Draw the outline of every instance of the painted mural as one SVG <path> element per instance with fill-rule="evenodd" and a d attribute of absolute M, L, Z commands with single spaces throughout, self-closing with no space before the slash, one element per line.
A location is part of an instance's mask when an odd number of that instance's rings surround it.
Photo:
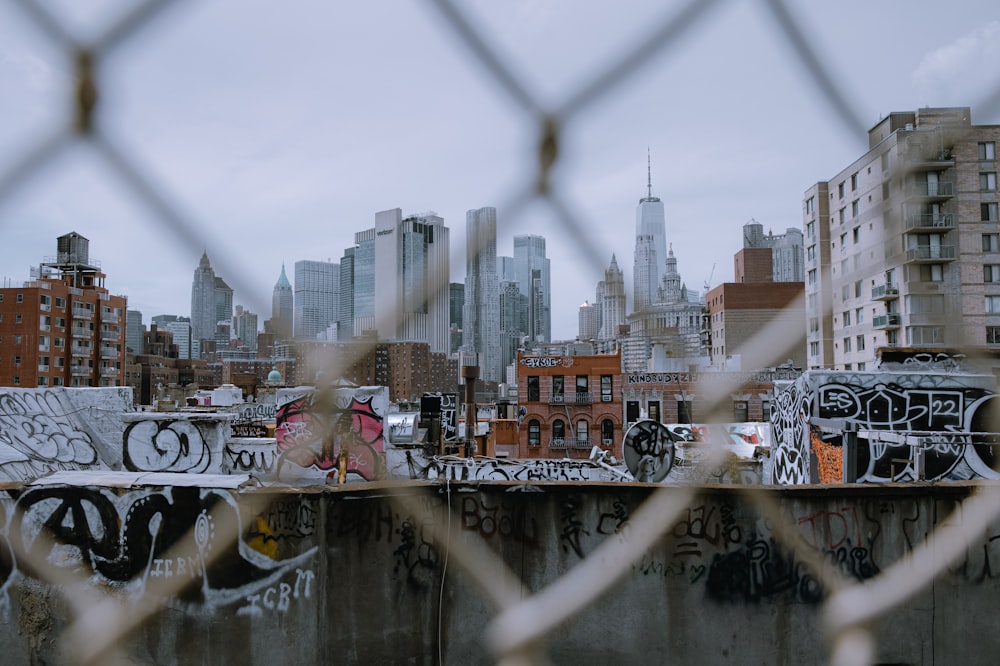
<path fill-rule="evenodd" d="M 319 390 L 309 387 L 295 389 L 282 389 L 277 392 L 276 427 L 275 436 L 279 461 L 278 479 L 281 480 L 285 465 L 299 469 L 288 471 L 292 477 L 303 471 L 310 476 L 338 478 L 342 451 L 346 460 L 346 474 L 370 481 L 386 478 L 384 423 L 388 402 L 388 387 L 341 387 Z"/>
<path fill-rule="evenodd" d="M 777 387 L 772 416 L 775 441 L 772 472 L 774 484 L 789 485 L 814 482 L 839 484 L 843 477 L 843 436 L 810 423 L 813 417 L 841 422 L 858 431 L 884 431 L 904 435 L 909 433 L 920 438 L 919 450 L 923 458 L 923 478 L 927 480 L 1000 479 L 1000 451 L 996 455 L 984 436 L 969 435 L 975 432 L 997 432 L 996 419 L 991 416 L 998 406 L 993 376 L 948 372 L 889 372 L 865 373 L 810 371 L 794 382 Z M 878 483 L 915 480 L 914 453 L 910 444 L 858 437 L 857 481 Z"/>

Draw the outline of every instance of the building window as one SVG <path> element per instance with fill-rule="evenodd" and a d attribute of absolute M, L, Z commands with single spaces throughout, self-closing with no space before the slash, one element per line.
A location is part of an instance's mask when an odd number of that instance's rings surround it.
<path fill-rule="evenodd" d="M 856 338 L 856 345 L 857 351 L 864 351 L 865 347 L 865 340 L 864 335 L 858 335 Z"/>
<path fill-rule="evenodd" d="M 1000 296 L 987 295 L 985 298 L 985 312 L 989 314 L 1000 314 Z"/>
<path fill-rule="evenodd" d="M 560 375 L 552 376 L 552 396 L 553 402 L 564 402 L 564 376 Z"/>
<path fill-rule="evenodd" d="M 626 401 L 626 421 L 629 423 L 636 423 L 640 417 L 639 401 Z"/>
<path fill-rule="evenodd" d="M 611 375 L 601 375 L 600 379 L 601 385 L 601 398 L 602 402 L 612 402 L 613 398 L 613 379 Z"/>
<path fill-rule="evenodd" d="M 996 172 L 984 172 L 979 174 L 980 180 L 980 191 L 996 191 Z"/>
<path fill-rule="evenodd" d="M 993 253 L 1000 252 L 1000 234 L 982 234 L 982 251 Z"/>
<path fill-rule="evenodd" d="M 859 216 L 860 208 L 859 204 L 859 200 L 854 200 L 852 203 L 852 218 L 856 218 Z"/>
<path fill-rule="evenodd" d="M 981 221 L 986 222 L 998 222 L 998 204 L 995 202 L 991 203 L 981 203 Z"/>
<path fill-rule="evenodd" d="M 1000 282 L 1000 264 L 988 264 L 983 266 L 984 272 L 984 282 L 991 283 Z"/>
<path fill-rule="evenodd" d="M 807 274 L 807 281 L 809 285 L 815 285 L 816 281 L 816 269 L 810 269 Z"/>
<path fill-rule="evenodd" d="M 661 422 L 661 417 L 660 408 L 661 404 L 660 401 L 647 401 L 647 407 L 648 415 L 649 419 L 657 422 Z"/>
<path fill-rule="evenodd" d="M 845 311 L 842 316 L 843 318 L 843 327 L 847 327 L 851 325 L 851 311 Z"/>
<path fill-rule="evenodd" d="M 846 336 L 843 340 L 843 352 L 847 353 L 851 352 L 851 338 Z"/>
<path fill-rule="evenodd" d="M 18 376 L 14 376 L 13 379 L 13 385 L 17 386 L 20 385 L 20 377 Z"/>
<path fill-rule="evenodd" d="M 811 221 L 806 224 L 806 237 L 810 240 L 815 240 L 815 221 Z"/>
<path fill-rule="evenodd" d="M 22 322 L 22 314 L 18 313 L 16 314 L 15 315 L 15 323 L 17 324 L 21 324 Z"/>
<path fill-rule="evenodd" d="M 815 249 L 816 245 L 810 245 L 807 249 L 807 259 L 811 262 L 815 262 L 816 256 Z"/>
<path fill-rule="evenodd" d="M 614 443 L 614 422 L 610 419 L 605 419 L 601 421 L 601 444 L 604 446 L 612 446 Z"/>
<path fill-rule="evenodd" d="M 995 142 L 980 142 L 978 145 L 978 159 L 982 161 L 995 160 Z"/>
<path fill-rule="evenodd" d="M 23 295 L 22 293 L 18 293 L 17 295 L 16 293 L 16 302 L 18 303 L 22 303 L 23 301 Z"/>
<path fill-rule="evenodd" d="M 819 355 L 819 342 L 814 341 L 809 343 L 810 356 L 815 357 Z"/>
<path fill-rule="evenodd" d="M 748 421 L 748 401 L 744 400 L 733 400 L 733 408 L 734 422 L 739 423 L 744 423 Z"/>
<path fill-rule="evenodd" d="M 846 208 L 840 208 L 838 213 L 839 221 L 840 224 L 844 224 L 846 220 Z"/>
<path fill-rule="evenodd" d="M 684 400 L 679 400 L 677 404 L 678 408 L 678 423 L 684 424 L 688 424 L 692 423 L 692 410 L 690 401 Z"/>
<path fill-rule="evenodd" d="M 944 311 L 944 296 L 940 294 L 922 294 L 920 295 L 910 295 L 906 296 L 906 301 L 907 311 L 911 314 L 929 314 L 940 313 Z"/>
<path fill-rule="evenodd" d="M 589 377 L 586 375 L 576 375 L 576 393 L 578 402 L 587 400 L 589 396 Z"/>
<path fill-rule="evenodd" d="M 556 419 L 552 425 L 552 446 L 562 446 L 565 442 L 565 422 L 561 419 Z"/>
<path fill-rule="evenodd" d="M 1000 344 L 1000 326 L 986 326 L 986 344 Z"/>
<path fill-rule="evenodd" d="M 942 264 L 920 264 L 918 273 L 920 281 L 929 282 L 936 282 L 943 281 L 944 268 Z"/>
<path fill-rule="evenodd" d="M 585 420 L 581 419 L 577 421 L 576 434 L 576 441 L 578 446 L 589 444 L 589 423 Z"/>
<path fill-rule="evenodd" d="M 56 307 L 64 309 L 66 305 L 66 301 L 65 298 L 60 297 L 56 297 L 55 299 L 55 303 Z"/>
<path fill-rule="evenodd" d="M 764 398 L 762 400 L 762 420 L 765 422 L 769 422 L 771 417 L 771 400 Z"/>
<path fill-rule="evenodd" d="M 529 446 L 540 446 L 540 422 L 536 419 L 531 419 L 528 424 L 528 442 Z"/>
<path fill-rule="evenodd" d="M 41 387 L 48 386 L 48 377 L 44 376 L 40 376 L 38 377 L 37 378 L 37 386 Z"/>
<path fill-rule="evenodd" d="M 855 311 L 855 323 L 859 324 L 863 323 L 863 319 L 864 309 L 862 308 L 857 308 Z"/>
<path fill-rule="evenodd" d="M 19 335 L 19 334 L 14 336 L 14 344 L 18 345 L 22 343 L 22 335 Z"/>
<path fill-rule="evenodd" d="M 936 326 L 915 326 L 906 328 L 907 344 L 919 345 L 942 344 L 944 341 L 943 328 Z"/>
<path fill-rule="evenodd" d="M 845 184 L 846 183 L 842 182 L 838 184 L 838 197 L 842 199 L 844 198 L 845 190 Z"/>
<path fill-rule="evenodd" d="M 806 200 L 805 211 L 807 215 L 812 214 L 815 210 L 815 197 L 811 197 Z"/>
<path fill-rule="evenodd" d="M 856 191 L 858 186 L 858 172 L 852 174 L 850 178 L 851 186 L 851 191 Z"/>
<path fill-rule="evenodd" d="M 540 399 L 540 380 L 539 376 L 527 376 L 527 400 L 530 402 L 538 402 Z"/>

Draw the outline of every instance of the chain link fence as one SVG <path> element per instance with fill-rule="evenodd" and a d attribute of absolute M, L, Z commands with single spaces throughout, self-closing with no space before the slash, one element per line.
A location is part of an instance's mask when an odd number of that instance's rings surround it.
<path fill-rule="evenodd" d="M 536 202 L 546 205 L 564 238 L 573 243 L 596 275 L 603 271 L 604 251 L 588 235 L 579 215 L 551 175 L 561 159 L 566 128 L 597 103 L 627 83 L 640 68 L 669 58 L 681 38 L 698 32 L 732 4 L 718 0 L 690 0 L 668 16 L 643 39 L 595 72 L 585 83 L 552 104 L 544 102 L 486 41 L 474 15 L 453 0 L 429 0 L 427 11 L 440 18 L 440 30 L 454 33 L 461 45 L 454 57 L 475 59 L 493 84 L 496 94 L 512 104 L 524 125 L 533 128 L 538 138 L 534 163 L 523 170 L 527 175 L 517 195 L 504 208 L 509 219 Z M 487 638 L 498 664 L 546 663 L 545 642 L 552 631 L 594 605 L 674 523 L 698 490 L 689 486 L 659 488 L 629 520 L 631 539 L 609 539 L 585 560 L 549 586 L 525 598 L 521 582 L 485 544 L 477 548 L 450 539 L 451 513 L 446 507 L 433 523 L 435 543 L 447 554 L 444 566 L 463 569 L 497 610 Z M 17 0 L 18 9 L 55 45 L 73 58 L 76 74 L 65 94 L 74 112 L 23 155 L 5 160 L 0 176 L 0 204 L 18 192 L 46 166 L 61 159 L 74 144 L 83 143 L 92 148 L 95 161 L 118 179 L 119 186 L 144 203 L 159 221 L 158 235 L 169 234 L 185 246 L 201 249 L 202 238 L 195 223 L 136 158 L 103 128 L 97 115 L 105 84 L 100 75 L 103 66 L 115 58 L 120 46 L 143 29 L 155 27 L 163 12 L 183 10 L 182 3 L 155 0 L 135 3 L 89 42 L 80 42 L 47 5 L 31 0 Z M 997 490 L 985 485 L 964 504 L 962 521 L 941 526 L 904 559 L 862 583 L 850 578 L 804 540 L 766 489 L 743 488 L 746 502 L 773 526 L 776 535 L 810 570 L 828 593 L 822 608 L 832 664 L 873 664 L 876 651 L 871 627 L 875 621 L 924 589 L 1000 515 Z M 139 602 L 100 592 L 78 579 L 55 580 L 51 568 L 38 568 L 36 574 L 65 589 L 69 606 L 76 619 L 61 638 L 79 663 L 130 662 L 133 657 L 117 653 L 124 635 L 162 608 L 162 600 L 180 593 L 181 579 L 161 578 L 150 584 Z M 864 136 L 868 128 L 845 91 L 844 78 L 827 68 L 791 7 L 781 0 L 759 0 L 755 9 L 777 25 L 789 58 L 803 66 L 807 80 L 835 114 L 846 137 Z M 776 323 L 756 337 L 745 354 L 754 358 L 754 346 L 771 352 L 804 345 L 804 333 Z M 726 422 L 736 386 L 714 383 L 698 388 L 712 412 L 706 422 Z M 239 292 L 251 293 L 247 269 L 221 248 L 208 248 Z M 218 517 L 216 538 L 236 539 L 246 527 Z M 999 87 L 974 105 L 988 115 L 1000 108 Z M 199 536 L 193 533 L 173 546 L 179 558 L 193 555 Z M 31 553 L 16 551 L 15 555 L 30 568 Z M 255 516 L 252 509 L 240 513 L 249 521 Z M 16 232 L 8 224 L 5 232 L 9 237 Z"/>

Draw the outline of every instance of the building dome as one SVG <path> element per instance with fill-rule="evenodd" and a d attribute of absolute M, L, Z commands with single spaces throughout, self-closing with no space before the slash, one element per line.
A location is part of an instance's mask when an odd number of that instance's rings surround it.
<path fill-rule="evenodd" d="M 281 373 L 277 370 L 276 366 L 273 366 L 272 369 L 267 376 L 267 382 L 271 382 L 280 383 L 282 379 Z"/>

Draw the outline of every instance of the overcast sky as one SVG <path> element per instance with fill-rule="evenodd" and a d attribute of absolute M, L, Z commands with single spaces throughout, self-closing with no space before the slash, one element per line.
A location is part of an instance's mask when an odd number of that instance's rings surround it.
<path fill-rule="evenodd" d="M 289 273 L 297 259 L 338 261 L 356 231 L 373 226 L 376 211 L 399 207 L 405 214 L 435 210 L 452 230 L 452 281 L 465 279 L 465 211 L 487 205 L 498 208 L 498 253 L 512 255 L 512 236 L 524 232 L 545 235 L 552 266 L 553 338 L 575 338 L 578 306 L 593 295 L 613 251 L 630 282 L 636 204 L 645 193 L 647 148 L 651 151 L 653 191 L 665 204 L 667 234 L 686 284 L 696 291 L 731 279 L 742 226 L 753 217 L 776 234 L 801 224 L 801 195 L 811 184 L 831 177 L 866 149 L 866 136 L 837 114 L 762 1 L 721 1 L 660 52 L 578 111 L 563 131 L 553 182 L 582 233 L 569 233 L 544 202 L 513 210 L 512 206 L 535 174 L 538 123 L 486 70 L 430 2 L 371 0 L 366 2 L 209 0 L 177 3 L 111 53 L 99 70 L 99 125 L 197 230 L 188 241 L 133 193 L 86 143 L 79 144 L 0 199 L 0 272 L 6 284 L 21 284 L 32 266 L 55 254 L 55 237 L 73 230 L 90 239 L 91 258 L 101 262 L 109 288 L 148 318 L 159 313 L 189 315 L 192 275 L 205 248 L 218 274 L 236 288 L 235 302 L 269 318 L 271 291 L 284 261 Z M 1000 124 L 1000 109 L 983 105 L 1000 87 L 1000 4 L 996 0 L 941 2 L 848 1 L 834 3 L 789 3 L 805 39 L 823 59 L 861 128 L 868 129 L 887 113 L 927 106 L 971 106 L 974 124 Z M 476 0 L 461 2 L 462 11 L 542 108 L 557 108 L 678 12 L 684 3 L 646 1 Z M 8 1 L 0 4 L 0 177 L 68 119 L 72 59 Z M 70 33 L 87 42 L 134 2 L 60 2 L 45 2 Z M 600 262 L 589 261 L 581 239 L 595 249 Z"/>

